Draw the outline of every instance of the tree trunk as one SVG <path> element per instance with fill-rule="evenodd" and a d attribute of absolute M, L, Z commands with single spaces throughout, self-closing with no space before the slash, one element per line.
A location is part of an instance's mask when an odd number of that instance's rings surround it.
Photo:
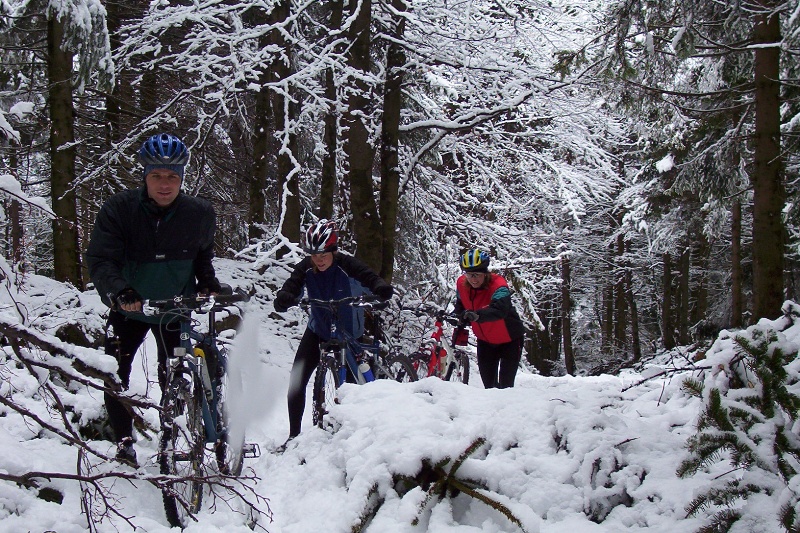
<path fill-rule="evenodd" d="M 606 355 L 610 355 L 612 352 L 614 316 L 613 293 L 613 284 L 609 283 L 603 288 L 602 295 L 602 316 L 601 339 L 601 352 Z"/>
<path fill-rule="evenodd" d="M 359 11 L 352 14 L 350 36 L 352 44 L 348 56 L 348 65 L 357 73 L 356 78 L 348 81 L 350 88 L 347 109 L 344 119 L 344 126 L 347 132 L 345 146 L 349 167 L 348 174 L 351 197 L 351 209 L 353 216 L 353 227 L 357 243 L 356 256 L 377 272 L 380 272 L 383 255 L 381 243 L 382 237 L 377 207 L 375 200 L 372 174 L 375 149 L 369 138 L 371 110 L 370 104 L 374 99 L 371 89 L 365 79 L 369 77 L 371 65 L 370 56 L 370 40 L 371 0 L 364 0 L 351 4 Z"/>
<path fill-rule="evenodd" d="M 688 328 L 689 324 L 689 310 L 690 304 L 689 300 L 690 252 L 690 248 L 686 246 L 680 256 L 679 270 L 678 311 L 678 335 L 680 344 L 685 345 L 690 344 Z"/>
<path fill-rule="evenodd" d="M 53 255 L 54 277 L 57 281 L 68 282 L 81 289 L 83 285 L 80 273 L 80 268 L 78 235 L 75 224 L 77 214 L 75 193 L 70 189 L 75 176 L 74 113 L 71 82 L 72 68 L 72 53 L 61 49 L 64 33 L 64 25 L 50 13 L 48 24 L 48 67 L 50 122 L 51 194 L 53 210 L 57 217 L 52 223 L 53 237 Z"/>
<path fill-rule="evenodd" d="M 21 205 L 19 201 L 13 198 L 9 198 L 7 205 L 8 219 L 6 241 L 10 247 L 7 251 L 7 255 L 11 260 L 12 267 L 16 269 L 23 267 L 24 251 L 24 232 L 21 215 Z M 12 175 L 19 176 L 19 153 L 20 147 L 10 146 L 9 169 Z"/>
<path fill-rule="evenodd" d="M 551 317 L 549 321 L 550 350 L 547 356 L 552 363 L 554 369 L 557 367 L 561 360 L 562 322 L 560 318 L 560 307 L 557 302 L 556 298 L 547 306 Z"/>
<path fill-rule="evenodd" d="M 733 328 L 741 328 L 743 325 L 743 282 L 742 265 L 741 236 L 741 202 L 737 199 L 733 202 L 732 211 L 731 236 L 731 311 L 730 326 Z"/>
<path fill-rule="evenodd" d="M 328 102 L 328 108 L 324 121 L 324 129 L 323 140 L 325 148 L 321 171 L 319 218 L 332 219 L 334 214 L 334 199 L 337 181 L 337 165 L 339 114 L 338 96 L 333 67 L 326 69 L 325 78 L 325 95 Z M 341 28 L 343 12 L 343 0 L 330 0 L 329 5 L 331 10 L 329 28 L 329 33 L 338 32 Z M 338 54 L 342 52 L 342 46 L 334 46 L 334 51 Z"/>
<path fill-rule="evenodd" d="M 528 362 L 543 376 L 552 376 L 556 375 L 554 362 L 550 360 L 549 356 L 551 344 L 547 329 L 543 331 L 534 330 L 525 342 L 525 350 Z M 546 326 L 547 324 L 543 318 L 542 323 Z"/>
<path fill-rule="evenodd" d="M 641 342 L 639 330 L 638 311 L 633 288 L 633 281 L 632 272 L 629 265 L 625 272 L 625 282 L 628 305 L 630 312 L 631 334 L 631 344 L 633 356 L 633 362 L 636 363 L 640 361 L 642 356 L 641 349 Z"/>
<path fill-rule="evenodd" d="M 141 76 L 141 80 L 139 84 L 139 104 L 142 113 L 146 116 L 152 116 L 157 108 L 159 103 L 158 97 L 159 91 L 159 78 L 158 74 L 159 66 L 155 65 L 151 68 L 145 69 Z M 146 55 L 143 59 L 150 60 L 152 57 L 152 53 Z"/>
<path fill-rule="evenodd" d="M 395 233 L 397 218 L 400 176 L 399 159 L 399 130 L 402 105 L 402 87 L 406 59 L 404 48 L 397 43 L 404 38 L 405 20 L 404 15 L 408 8 L 405 0 L 393 0 L 393 8 L 396 13 L 395 20 L 396 26 L 392 36 L 394 40 L 388 48 L 386 62 L 386 80 L 384 94 L 382 127 L 380 213 L 382 240 L 382 258 L 380 276 L 390 283 L 393 275 L 395 243 Z"/>
<path fill-rule="evenodd" d="M 663 253 L 663 274 L 662 281 L 663 289 L 662 312 L 662 325 L 663 329 L 662 334 L 665 349 L 669 350 L 676 346 L 674 335 L 673 315 L 672 304 L 672 285 L 673 281 L 671 257 L 669 253 Z"/>
<path fill-rule="evenodd" d="M 623 353 L 626 345 L 627 321 L 627 297 L 626 293 L 624 272 L 625 264 L 624 258 L 625 248 L 624 235 L 618 235 L 617 240 L 615 264 L 614 301 L 614 347 L 618 353 Z M 618 222 L 621 223 L 621 216 Z"/>
<path fill-rule="evenodd" d="M 253 151 L 253 171 L 249 183 L 248 222 L 248 237 L 251 242 L 260 240 L 265 237 L 266 207 L 266 198 L 265 191 L 270 164 L 268 151 L 269 143 L 268 137 L 271 131 L 270 122 L 271 110 L 269 92 L 262 80 L 262 86 L 256 95 L 255 104 Z"/>
<path fill-rule="evenodd" d="M 10 255 L 12 266 L 16 269 L 22 267 L 23 253 L 23 240 L 24 236 L 21 215 L 21 206 L 19 201 L 15 199 L 11 199 L 8 206 L 8 217 L 10 224 L 7 226 L 10 232 L 9 241 L 11 247 L 10 251 Z"/>
<path fill-rule="evenodd" d="M 757 16 L 754 29 L 755 61 L 755 97 L 754 163 L 751 178 L 753 190 L 753 288 L 754 306 L 752 318 L 753 323 L 763 317 L 775 319 L 780 315 L 784 297 L 784 228 L 782 217 L 786 194 L 782 176 L 782 157 L 780 151 L 780 77 L 779 67 L 781 34 L 779 14 L 773 10 L 778 3 L 773 0 L 760 0 L 759 4 L 764 8 L 764 13 Z"/>
<path fill-rule="evenodd" d="M 259 89 L 255 96 L 255 101 L 252 147 L 253 145 L 253 169 L 248 184 L 248 211 L 247 215 L 248 237 L 250 242 L 262 240 L 266 237 L 265 225 L 266 221 L 266 190 L 271 162 L 270 145 L 270 137 L 273 131 L 271 124 L 272 110 L 268 85 L 270 80 L 270 72 L 263 69 L 259 75 Z M 248 13 L 250 17 L 249 21 L 253 26 L 266 25 L 268 18 L 261 9 L 255 8 Z M 259 48 L 263 50 L 270 46 L 270 35 L 262 35 L 259 39 Z"/>
<path fill-rule="evenodd" d="M 119 95 L 121 83 L 121 79 L 115 78 L 114 86 L 110 94 L 106 95 L 105 116 L 105 149 L 110 150 L 113 144 L 118 138 L 120 130 L 120 106 Z M 106 5 L 106 21 L 112 53 L 116 52 L 120 46 L 119 31 L 121 24 L 121 4 L 114 2 L 108 2 Z"/>
<path fill-rule="evenodd" d="M 295 105 L 290 96 L 273 90 L 271 102 L 276 134 L 280 136 L 279 141 L 280 146 L 277 158 L 277 178 L 283 216 L 281 220 L 281 234 L 290 242 L 300 242 L 300 203 L 298 178 L 300 169 L 295 157 L 297 152 L 296 134 L 293 130 L 293 119 L 295 115 Z M 291 47 L 282 34 L 287 29 L 283 28 L 270 31 L 270 45 L 285 52 L 272 63 L 270 70 L 272 83 L 281 82 L 290 78 L 293 73 Z M 270 23 L 274 26 L 284 26 L 289 16 L 291 4 L 290 0 L 284 0 L 275 6 L 270 18 Z M 279 258 L 286 250 L 278 252 Z"/>
<path fill-rule="evenodd" d="M 571 335 L 571 305 L 570 282 L 570 264 L 569 257 L 565 255 L 561 259 L 561 307 L 562 323 L 563 349 L 566 372 L 570 375 L 575 375 L 575 363 Z"/>
<path fill-rule="evenodd" d="M 709 266 L 709 257 L 711 246 L 706 236 L 703 232 L 696 233 L 695 248 L 695 266 L 694 270 L 697 274 L 694 279 L 694 283 L 691 290 L 693 305 L 691 309 L 691 322 L 693 326 L 706 319 L 708 308 L 708 290 L 707 281 Z"/>

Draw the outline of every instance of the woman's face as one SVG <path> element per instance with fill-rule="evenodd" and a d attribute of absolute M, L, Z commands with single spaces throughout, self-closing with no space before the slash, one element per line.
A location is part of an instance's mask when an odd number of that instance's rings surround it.
<path fill-rule="evenodd" d="M 471 287 L 476 288 L 474 289 L 480 288 L 483 284 L 485 279 L 486 273 L 482 272 L 466 272 L 465 274 L 467 281 Z"/>
<path fill-rule="evenodd" d="M 318 271 L 324 271 L 332 265 L 333 261 L 333 252 L 327 252 L 320 254 L 312 254 L 311 259 Z"/>

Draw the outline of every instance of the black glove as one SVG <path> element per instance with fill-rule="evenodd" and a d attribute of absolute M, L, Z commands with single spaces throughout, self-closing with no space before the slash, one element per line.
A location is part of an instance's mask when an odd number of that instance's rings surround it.
<path fill-rule="evenodd" d="M 372 292 L 379 298 L 384 301 L 388 300 L 393 296 L 394 290 L 392 286 L 387 284 L 388 285 L 382 285 L 375 288 Z"/>
<path fill-rule="evenodd" d="M 134 289 L 129 287 L 122 290 L 116 295 L 115 299 L 117 306 L 131 305 L 143 301 L 142 296 Z"/>
<path fill-rule="evenodd" d="M 464 312 L 462 316 L 464 321 L 469 323 L 470 322 L 476 322 L 479 318 L 479 314 L 474 311 L 468 310 Z"/>
<path fill-rule="evenodd" d="M 296 300 L 294 296 L 289 292 L 285 290 L 279 290 L 275 298 L 274 303 L 274 307 L 275 311 L 280 312 L 284 312 L 288 310 L 288 308 L 293 306 L 296 304 Z"/>
<path fill-rule="evenodd" d="M 220 294 L 222 291 L 222 287 L 219 281 L 215 278 L 210 278 L 212 279 L 200 280 L 198 281 L 196 289 L 198 294 L 202 294 L 206 295 L 211 294 Z"/>

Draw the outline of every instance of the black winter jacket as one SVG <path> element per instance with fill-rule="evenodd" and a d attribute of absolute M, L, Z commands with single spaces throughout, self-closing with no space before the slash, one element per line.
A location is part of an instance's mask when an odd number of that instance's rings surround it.
<path fill-rule="evenodd" d="M 388 284 L 363 262 L 351 256 L 336 252 L 331 266 L 323 272 L 315 271 L 310 255 L 306 257 L 294 266 L 292 273 L 280 289 L 289 293 L 295 300 L 299 298 L 305 288 L 309 298 L 328 300 L 360 295 Z M 364 326 L 363 310 L 344 305 L 338 309 L 339 319 L 337 323 L 339 328 L 345 329 L 357 338 L 362 334 Z M 329 311 L 315 306 L 311 311 L 311 318 L 308 327 L 323 340 L 328 340 L 330 336 L 331 315 Z"/>
<path fill-rule="evenodd" d="M 90 277 L 105 304 L 111 305 L 111 299 L 125 288 L 134 288 L 144 299 L 165 299 L 179 294 L 188 295 L 195 292 L 197 282 L 207 286 L 216 278 L 212 263 L 215 226 L 215 213 L 209 201 L 180 193 L 171 206 L 161 209 L 148 197 L 144 187 L 121 192 L 109 198 L 99 211 L 86 254 Z M 158 316 L 152 320 L 135 314 L 137 321 L 158 322 Z"/>

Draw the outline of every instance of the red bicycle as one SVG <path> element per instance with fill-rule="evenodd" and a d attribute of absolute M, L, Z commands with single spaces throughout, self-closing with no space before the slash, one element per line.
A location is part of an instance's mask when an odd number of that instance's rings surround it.
<path fill-rule="evenodd" d="M 468 345 L 469 331 L 459 319 L 446 313 L 443 309 L 429 308 L 410 310 L 418 316 L 429 316 L 433 312 L 434 322 L 434 329 L 431 336 L 419 350 L 408 356 L 419 378 L 434 376 L 444 380 L 468 384 L 470 367 L 468 353 L 460 347 Z M 444 333 L 444 326 L 445 322 L 454 327 L 452 335 L 448 340 Z"/>

